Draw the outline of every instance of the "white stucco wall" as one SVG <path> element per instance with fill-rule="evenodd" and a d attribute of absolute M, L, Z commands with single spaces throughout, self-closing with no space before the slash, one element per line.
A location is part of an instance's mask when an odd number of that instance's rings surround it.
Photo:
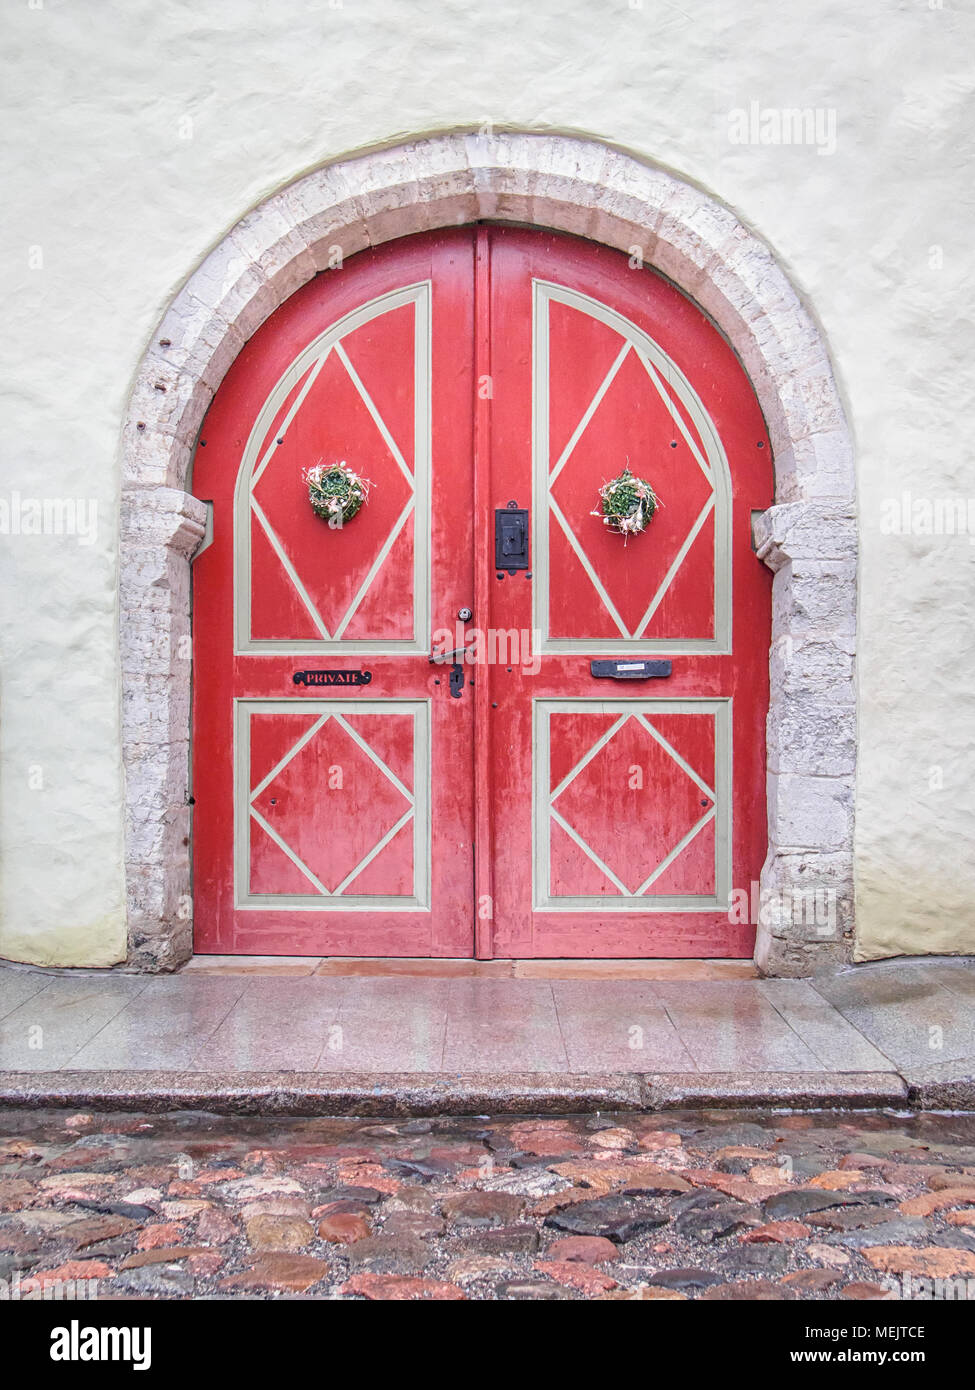
<path fill-rule="evenodd" d="M 893 534 L 884 502 L 908 492 L 914 502 L 975 498 L 975 469 L 969 437 L 975 413 L 975 321 L 972 314 L 973 13 L 918 0 L 857 6 L 728 0 L 691 6 L 665 0 L 495 4 L 345 0 L 314 4 L 233 0 L 105 6 L 98 0 L 14 0 L 5 8 L 2 254 L 5 267 L 1 503 L 19 497 L 78 498 L 97 506 L 98 532 L 91 545 L 67 535 L 0 535 L 0 955 L 48 963 L 104 965 L 124 956 L 118 661 L 115 606 L 119 427 L 133 373 L 154 326 L 183 279 L 247 208 L 303 170 L 356 149 L 429 131 L 482 125 L 585 132 L 658 162 L 711 191 L 766 239 L 824 328 L 858 441 L 861 518 L 860 749 L 857 819 L 859 956 L 926 950 L 975 950 L 975 637 L 970 614 L 975 552 L 968 535 Z M 821 146 L 733 143 L 729 112 L 758 107 L 819 109 Z"/>

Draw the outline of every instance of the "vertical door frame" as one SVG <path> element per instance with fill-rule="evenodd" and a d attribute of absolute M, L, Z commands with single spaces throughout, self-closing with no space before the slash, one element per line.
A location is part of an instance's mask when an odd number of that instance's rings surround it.
<path fill-rule="evenodd" d="M 769 248 L 721 201 L 646 162 L 591 139 L 500 131 L 440 135 L 331 163 L 282 188 L 240 219 L 184 284 L 161 316 L 136 372 L 121 436 L 120 631 L 122 750 L 126 784 L 125 856 L 131 967 L 150 971 L 174 969 L 192 953 L 189 734 L 191 678 L 189 562 L 207 531 L 206 506 L 186 491 L 187 472 L 206 407 L 244 342 L 300 285 L 358 251 L 415 232 L 482 221 L 515 222 L 586 237 L 625 252 L 635 268 L 651 267 L 664 274 L 705 310 L 737 351 L 764 411 L 774 456 L 777 502 L 753 524 L 757 553 L 775 573 L 768 748 L 769 850 L 758 891 L 756 963 L 767 974 L 803 976 L 850 956 L 854 922 L 853 847 L 856 740 L 855 656 L 857 556 L 853 443 L 823 336 Z M 829 896 L 829 921 L 810 920 L 804 909 L 811 893 Z"/>

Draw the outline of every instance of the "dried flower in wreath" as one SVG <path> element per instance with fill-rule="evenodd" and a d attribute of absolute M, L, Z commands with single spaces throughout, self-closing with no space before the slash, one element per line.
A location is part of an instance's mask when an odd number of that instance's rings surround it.
<path fill-rule="evenodd" d="M 638 534 L 645 530 L 661 503 L 650 484 L 643 479 L 634 476 L 627 465 L 622 474 L 606 483 L 599 489 L 600 507 L 590 514 L 602 520 L 604 524 L 626 537 Z"/>
<path fill-rule="evenodd" d="M 310 505 L 315 513 L 336 529 L 355 517 L 367 500 L 371 485 L 369 481 L 351 470 L 344 460 L 330 464 L 320 463 L 303 471 L 302 477 L 308 488 Z"/>

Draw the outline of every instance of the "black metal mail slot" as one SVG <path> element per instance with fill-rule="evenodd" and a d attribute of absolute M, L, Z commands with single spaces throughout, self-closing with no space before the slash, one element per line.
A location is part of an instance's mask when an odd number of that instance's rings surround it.
<path fill-rule="evenodd" d="M 593 677 L 621 680 L 636 680 L 669 677 L 672 671 L 672 663 L 668 660 L 640 660 L 636 661 L 618 660 L 592 660 L 591 665 L 591 673 Z"/>
<path fill-rule="evenodd" d="M 361 670 L 338 670 L 319 669 L 293 672 L 293 681 L 294 685 L 315 686 L 360 686 L 370 684 L 372 677 L 372 672 Z"/>

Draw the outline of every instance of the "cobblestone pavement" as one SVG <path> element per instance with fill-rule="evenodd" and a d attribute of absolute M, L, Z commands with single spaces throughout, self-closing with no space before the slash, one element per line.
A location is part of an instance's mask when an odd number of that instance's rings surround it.
<path fill-rule="evenodd" d="M 26 1110 L 0 1113 L 0 1277 L 22 1298 L 52 1282 L 97 1297 L 199 1298 L 536 1299 L 873 1299 L 924 1296 L 925 1281 L 946 1279 L 975 1292 L 975 1116 L 863 1114 L 762 1115 L 718 1112 L 558 1117 L 403 1119 L 258 1119 L 199 1114 L 97 1114 Z"/>

